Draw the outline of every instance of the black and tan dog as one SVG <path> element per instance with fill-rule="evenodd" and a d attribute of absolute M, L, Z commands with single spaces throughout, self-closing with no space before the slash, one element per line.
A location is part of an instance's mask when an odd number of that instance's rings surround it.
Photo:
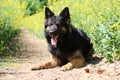
<path fill-rule="evenodd" d="M 62 12 L 61 12 L 59 16 L 54 15 L 54 14 L 50 9 L 46 7 L 45 12 L 45 28 L 44 33 L 45 31 L 45 36 L 47 40 L 49 48 L 50 53 L 51 51 L 52 59 L 46 62 L 39 64 L 32 68 L 32 70 L 37 70 L 51 68 L 58 66 L 62 66 L 61 68 L 63 71 L 68 70 L 70 70 L 74 68 L 83 66 L 84 64 L 92 55 L 94 53 L 93 46 L 90 42 L 90 40 L 88 36 L 87 36 L 83 30 L 80 30 L 71 25 L 70 20 L 70 15 L 68 7 L 64 8 Z"/>

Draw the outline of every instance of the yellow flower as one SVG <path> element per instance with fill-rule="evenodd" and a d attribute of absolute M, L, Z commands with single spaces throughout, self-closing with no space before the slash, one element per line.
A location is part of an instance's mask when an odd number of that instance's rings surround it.
<path fill-rule="evenodd" d="M 26 8 L 28 3 L 24 1 L 23 3 L 22 1 L 21 8 Z"/>
<path fill-rule="evenodd" d="M 99 18 L 102 14 L 100 11 L 98 14 L 98 16 Z"/>
<path fill-rule="evenodd" d="M 90 43 L 95 43 L 95 41 L 96 40 L 92 39 L 91 38 Z"/>
<path fill-rule="evenodd" d="M 32 6 L 34 6 L 34 2 L 32 2 Z"/>
<path fill-rule="evenodd" d="M 79 7 L 79 3 L 77 3 L 73 6 L 75 9 Z"/>
<path fill-rule="evenodd" d="M 55 8 L 52 6 L 48 7 L 52 10 Z"/>
<path fill-rule="evenodd" d="M 8 3 L 11 4 L 12 2 L 12 0 L 8 0 Z"/>
<path fill-rule="evenodd" d="M 84 25 L 88 22 L 85 21 L 83 20 L 80 22 Z"/>
<path fill-rule="evenodd" d="M 115 30 L 119 30 L 120 28 L 120 22 L 118 22 L 114 23 L 111 27 L 110 25 L 110 29 L 111 31 Z"/>
<path fill-rule="evenodd" d="M 95 29 L 92 25 L 90 28 L 90 32 L 93 34 L 95 34 Z"/>
<path fill-rule="evenodd" d="M 3 15 L 7 15 L 10 14 L 6 11 L 4 11 Z"/>

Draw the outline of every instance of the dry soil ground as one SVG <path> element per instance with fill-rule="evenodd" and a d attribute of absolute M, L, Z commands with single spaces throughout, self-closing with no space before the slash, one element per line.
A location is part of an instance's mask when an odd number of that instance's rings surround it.
<path fill-rule="evenodd" d="M 0 67 L 0 80 L 120 80 L 120 61 L 116 61 L 113 63 L 106 63 L 104 59 L 100 58 L 99 56 L 95 57 L 93 61 L 89 61 L 91 62 L 85 66 L 81 68 L 77 68 L 69 71 L 61 71 L 60 67 L 53 68 L 51 69 L 47 69 L 35 71 L 31 71 L 31 66 L 32 68 L 34 64 L 39 63 L 41 62 L 49 59 L 49 55 L 50 55 L 48 51 L 47 50 L 47 45 L 45 40 L 41 40 L 37 38 L 27 31 L 28 30 L 22 29 L 21 32 L 20 38 L 18 39 L 24 43 L 24 47 L 22 47 L 19 53 L 21 55 L 17 56 L 20 58 L 16 60 L 14 60 L 14 59 L 9 62 L 14 62 L 20 65 L 16 66 L 6 67 Z"/>

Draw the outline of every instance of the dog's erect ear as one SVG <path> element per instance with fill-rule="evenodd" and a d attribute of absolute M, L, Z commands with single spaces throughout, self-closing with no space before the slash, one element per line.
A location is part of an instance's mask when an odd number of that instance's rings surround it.
<path fill-rule="evenodd" d="M 68 20 L 70 20 L 70 15 L 68 7 L 66 7 L 61 11 L 60 16 L 61 16 Z"/>
<path fill-rule="evenodd" d="M 53 16 L 54 16 L 54 14 L 47 6 L 45 9 L 45 19 L 49 18 Z"/>

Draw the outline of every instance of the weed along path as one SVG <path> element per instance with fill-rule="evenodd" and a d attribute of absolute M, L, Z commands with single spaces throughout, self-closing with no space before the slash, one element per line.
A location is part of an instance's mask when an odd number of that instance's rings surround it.
<path fill-rule="evenodd" d="M 31 71 L 31 66 L 32 68 L 34 64 L 39 63 L 41 62 L 49 59 L 49 55 L 50 55 L 47 49 L 47 45 L 45 40 L 41 40 L 32 35 L 31 33 L 24 29 L 23 30 L 22 28 L 21 33 L 19 38 L 21 43 L 22 42 L 23 43 L 23 47 L 21 47 L 20 52 L 17 53 L 20 55 L 16 56 L 19 58 L 15 60 L 14 59 L 9 62 L 8 64 L 12 63 L 19 64 L 15 66 L 10 66 L 4 67 L 0 66 L 0 80 L 120 80 L 120 61 L 116 61 L 113 63 L 105 63 L 105 60 L 100 58 L 99 56 L 96 56 L 93 61 L 92 61 L 88 64 L 85 66 L 81 68 L 77 68 L 69 71 L 65 71 L 65 72 L 60 70 L 60 67 L 53 68 L 51 69 L 47 69 L 35 71 Z"/>

